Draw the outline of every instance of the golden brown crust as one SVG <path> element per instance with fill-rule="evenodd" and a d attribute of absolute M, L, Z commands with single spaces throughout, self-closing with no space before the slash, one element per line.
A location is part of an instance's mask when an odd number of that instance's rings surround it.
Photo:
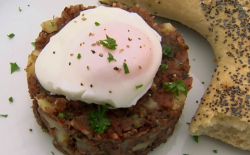
<path fill-rule="evenodd" d="M 200 105 L 194 117 L 190 126 L 190 134 L 197 135 L 203 134 L 220 139 L 226 142 L 242 149 L 250 150 L 249 134 L 250 126 L 250 106 L 249 102 L 250 96 L 249 88 L 250 78 L 250 74 L 249 70 L 250 66 L 250 54 L 249 56 L 250 45 L 249 41 L 250 37 L 250 28 L 249 15 L 250 5 L 248 0 L 162 0 L 154 1 L 148 0 L 117 0 L 129 6 L 136 3 L 145 8 L 153 14 L 172 19 L 180 22 L 199 32 L 201 34 L 209 41 L 215 53 L 217 61 L 217 68 L 213 76 L 212 80 L 203 97 Z M 107 4 L 112 4 L 113 0 L 99 0 Z"/>

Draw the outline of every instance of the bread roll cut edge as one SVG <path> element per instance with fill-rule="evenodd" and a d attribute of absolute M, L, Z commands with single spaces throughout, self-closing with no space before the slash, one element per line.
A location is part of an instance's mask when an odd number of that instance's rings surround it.
<path fill-rule="evenodd" d="M 211 45 L 215 53 L 217 62 L 217 67 L 215 71 L 210 84 L 201 100 L 201 102 L 191 122 L 189 130 L 191 135 L 207 135 L 219 139 L 236 147 L 246 150 L 250 150 L 250 96 L 249 88 L 250 89 L 250 32 L 250 2 L 247 0 L 190 0 L 120 0 L 100 0 L 100 2 L 111 5 L 114 2 L 119 2 L 125 5 L 130 6 L 137 4 L 141 7 L 145 8 L 154 15 L 163 17 L 178 21 L 187 26 L 195 30 L 205 37 Z M 186 108 L 190 108 L 186 104 Z"/>

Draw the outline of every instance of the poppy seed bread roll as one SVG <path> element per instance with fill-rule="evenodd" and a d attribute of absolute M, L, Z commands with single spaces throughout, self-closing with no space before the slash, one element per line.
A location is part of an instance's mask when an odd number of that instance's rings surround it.
<path fill-rule="evenodd" d="M 207 135 L 218 139 L 245 150 L 250 150 L 250 106 L 249 102 L 250 96 L 249 88 L 250 84 L 250 57 L 249 53 L 250 41 L 250 26 L 249 17 L 250 6 L 249 1 L 245 0 L 174 0 L 159 0 L 155 1 L 143 0 L 117 0 L 120 2 L 129 6 L 137 4 L 141 7 L 145 8 L 154 15 L 165 17 L 174 20 L 178 21 L 197 31 L 207 39 L 211 45 L 215 53 L 217 62 L 217 67 L 210 84 L 205 92 L 200 104 L 200 105 L 195 114 L 190 125 L 190 134 L 195 135 Z M 113 0 L 102 0 L 100 1 L 106 4 L 112 4 Z"/>

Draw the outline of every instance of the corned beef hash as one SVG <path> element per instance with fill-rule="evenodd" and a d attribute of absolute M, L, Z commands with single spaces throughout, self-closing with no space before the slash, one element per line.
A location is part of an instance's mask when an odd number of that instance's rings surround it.
<path fill-rule="evenodd" d="M 162 143 L 166 142 L 168 137 L 171 136 L 181 114 L 188 91 L 191 89 L 192 79 L 189 75 L 188 47 L 181 36 L 170 23 L 157 24 L 146 10 L 136 6 L 127 9 L 118 4 L 114 4 L 114 7 L 85 7 L 81 5 L 66 7 L 60 16 L 42 23 L 42 30 L 35 42 L 36 46 L 34 51 L 30 54 L 26 70 L 30 96 L 33 100 L 33 111 L 38 124 L 52 136 L 54 146 L 64 154 L 75 155 L 132 155 L 136 154 L 143 155 L 151 151 Z"/>

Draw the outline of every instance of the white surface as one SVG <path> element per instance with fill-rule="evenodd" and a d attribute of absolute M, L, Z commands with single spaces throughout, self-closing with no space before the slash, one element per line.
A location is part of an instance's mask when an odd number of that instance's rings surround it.
<path fill-rule="evenodd" d="M 42 0 L 38 1 L 28 0 L 0 0 L 0 22 L 1 26 L 0 35 L 0 69 L 1 73 L 0 88 L 0 114 L 9 114 L 7 118 L 0 117 L 0 155 L 50 155 L 52 150 L 57 155 L 62 154 L 54 148 L 52 144 L 52 140 L 47 133 L 42 132 L 41 128 L 37 124 L 34 118 L 31 108 L 31 101 L 29 98 L 26 80 L 26 74 L 24 70 L 26 66 L 27 58 L 28 54 L 34 49 L 31 44 L 35 39 L 40 31 L 40 22 L 53 18 L 53 15 L 59 16 L 64 7 L 73 4 L 83 3 L 85 5 L 93 5 L 100 4 L 95 0 Z M 195 100 L 199 101 L 209 82 L 216 64 L 213 62 L 214 56 L 212 49 L 205 39 L 192 30 L 173 22 L 173 25 L 177 27 L 179 32 L 184 35 L 184 39 L 190 48 L 189 52 L 191 67 L 191 75 L 194 79 L 193 89 L 189 93 L 183 113 L 174 133 L 167 143 L 162 145 L 149 155 L 181 155 L 185 154 L 194 155 L 212 155 L 214 150 L 218 150 L 218 155 L 248 155 L 250 152 L 241 150 L 217 140 L 204 136 L 200 137 L 199 143 L 196 143 L 188 133 L 188 126 L 185 122 L 190 122 L 191 118 L 196 110 L 198 104 Z M 21 71 L 10 74 L 10 62 L 16 62 L 21 67 Z M 16 35 L 13 39 L 9 39 L 6 35 L 12 33 Z M 14 103 L 9 103 L 8 98 L 11 96 L 14 98 Z M 166 22 L 166 19 L 159 19 L 159 21 Z M 18 7 L 21 7 L 22 12 L 19 12 Z M 34 130 L 31 133 L 29 130 L 30 128 Z M 201 84 L 204 80 L 205 84 Z"/>

